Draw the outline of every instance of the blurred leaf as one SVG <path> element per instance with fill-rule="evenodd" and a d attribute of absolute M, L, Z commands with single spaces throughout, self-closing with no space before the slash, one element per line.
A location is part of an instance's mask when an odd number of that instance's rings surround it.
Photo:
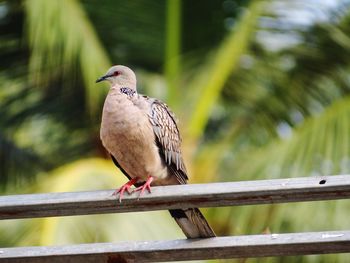
<path fill-rule="evenodd" d="M 74 74 L 80 75 L 85 84 L 85 94 L 88 108 L 93 117 L 96 115 L 102 100 L 104 93 L 101 88 L 96 88 L 95 80 L 105 72 L 111 64 L 90 22 L 85 13 L 81 4 L 75 0 L 50 1 L 40 0 L 27 0 L 25 5 L 26 9 L 28 28 L 29 42 L 31 49 L 30 65 L 31 81 L 37 86 L 45 86 L 46 83 L 62 74 L 66 79 L 74 82 Z"/>
<path fill-rule="evenodd" d="M 294 131 L 292 137 L 288 139 L 276 141 L 265 147 L 250 151 L 238 158 L 233 167 L 235 179 L 278 178 L 282 175 L 290 177 L 316 175 L 345 174 L 350 173 L 349 131 L 350 123 L 350 96 L 335 102 L 330 106 L 320 115 L 306 120 L 304 124 Z"/>
<path fill-rule="evenodd" d="M 196 141 L 203 133 L 204 128 L 209 118 L 209 114 L 217 100 L 225 83 L 230 75 L 236 68 L 239 60 L 242 54 L 246 49 L 252 36 L 253 30 L 255 26 L 263 5 L 263 1 L 253 1 L 249 8 L 248 8 L 236 27 L 216 51 L 212 58 L 205 64 L 196 77 L 189 85 L 189 90 L 193 90 L 196 92 L 197 96 L 194 103 L 195 106 L 192 115 L 188 121 L 189 125 L 188 130 L 189 137 Z"/>
<path fill-rule="evenodd" d="M 181 0 L 167 0 L 167 18 L 166 41 L 165 64 L 165 77 L 167 81 L 167 87 L 168 93 L 167 100 L 169 105 L 174 107 L 180 103 L 176 103 L 179 98 L 179 91 L 180 93 L 179 84 L 180 84 L 178 80 L 180 76 L 181 65 L 180 58 L 181 32 Z"/>
<path fill-rule="evenodd" d="M 15 182 L 19 185 L 24 185 L 24 177 L 26 182 L 31 181 L 34 174 L 40 171 L 52 169 L 52 164 L 48 163 L 33 151 L 30 149 L 21 147 L 15 144 L 14 145 L 14 141 L 6 139 L 4 135 L 0 133 L 0 164 L 1 162 L 0 171 L 0 185 L 3 191 L 7 187 Z"/>

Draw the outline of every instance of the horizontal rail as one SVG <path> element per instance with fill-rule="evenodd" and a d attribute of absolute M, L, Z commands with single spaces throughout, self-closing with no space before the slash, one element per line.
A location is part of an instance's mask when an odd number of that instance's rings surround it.
<path fill-rule="evenodd" d="M 75 262 L 154 262 L 188 260 L 230 258 L 240 258 L 274 256 L 302 255 L 313 254 L 342 253 L 350 252 L 350 231 L 330 231 L 328 232 L 319 232 L 280 234 L 253 235 L 229 237 L 220 237 L 204 239 L 190 240 L 154 241 L 121 242 L 117 243 L 106 243 L 84 244 L 67 246 L 45 247 L 32 247 L 0 248 L 0 261 L 12 263 L 33 262 L 39 263 L 46 262 L 65 262 L 63 263 Z"/>
<path fill-rule="evenodd" d="M 283 179 L 203 184 L 196 184 L 153 187 L 152 194 L 145 193 L 138 201 L 138 193 L 127 195 L 120 204 L 116 197 L 111 195 L 112 191 L 75 192 L 19 195 L 0 196 L 0 219 L 9 219 L 77 215 L 145 211 L 195 207 L 210 207 L 259 204 L 306 201 L 343 199 L 350 198 L 350 175 L 344 175 L 340 176 L 314 177 Z"/>

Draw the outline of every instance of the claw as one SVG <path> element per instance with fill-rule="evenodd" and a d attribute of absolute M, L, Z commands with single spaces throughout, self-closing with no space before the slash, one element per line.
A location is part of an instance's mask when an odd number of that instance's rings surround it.
<path fill-rule="evenodd" d="M 112 195 L 113 196 L 117 196 L 115 195 L 119 194 L 119 202 L 120 204 L 123 197 L 125 191 L 127 191 L 129 195 L 130 193 L 131 195 L 132 191 L 130 191 L 131 186 L 135 184 L 138 180 L 138 178 L 134 178 L 130 180 L 121 187 L 120 188 L 115 190 Z"/>
<path fill-rule="evenodd" d="M 138 199 L 142 196 L 146 188 L 148 192 L 151 193 L 151 184 L 154 179 L 152 176 L 149 176 L 146 182 L 141 186 L 136 188 L 133 192 L 140 191 L 140 193 Z"/>

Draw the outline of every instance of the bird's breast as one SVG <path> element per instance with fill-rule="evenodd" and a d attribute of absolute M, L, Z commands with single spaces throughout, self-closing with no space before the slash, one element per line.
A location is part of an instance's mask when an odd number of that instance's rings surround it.
<path fill-rule="evenodd" d="M 141 109 L 123 95 L 109 95 L 106 99 L 103 110 L 100 134 L 101 139 L 104 146 L 117 160 L 121 167 L 132 177 L 146 178 L 151 175 L 157 178 L 162 178 L 167 176 L 167 168 L 163 163 L 159 154 L 159 150 L 155 142 L 155 136 L 151 125 L 148 118 L 148 113 L 146 109 Z"/>

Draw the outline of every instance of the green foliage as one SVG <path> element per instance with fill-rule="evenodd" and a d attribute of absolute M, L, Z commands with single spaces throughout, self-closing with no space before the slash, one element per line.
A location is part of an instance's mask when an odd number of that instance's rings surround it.
<path fill-rule="evenodd" d="M 261 10 L 263 2 L 257 1 L 252 3 L 237 27 L 227 38 L 217 50 L 213 58 L 200 69 L 194 81 L 188 85 L 188 89 L 195 91 L 198 97 L 194 100 L 195 107 L 189 123 L 188 133 L 191 138 L 197 140 L 202 134 L 209 118 L 209 114 L 216 102 L 227 79 L 238 64 L 241 54 L 245 52 L 257 19 Z"/>
<path fill-rule="evenodd" d="M 350 154 L 348 144 L 350 112 L 350 98 L 346 97 L 335 102 L 324 111 L 321 115 L 305 120 L 303 124 L 295 130 L 290 138 L 283 140 L 276 140 L 272 143 L 264 147 L 247 152 L 241 156 L 242 159 L 238 160 L 232 168 L 238 178 L 249 178 L 253 179 L 258 178 L 278 178 L 283 174 L 288 174 L 292 177 L 311 176 L 319 176 L 333 174 L 348 174 L 350 171 Z M 250 165 L 251 161 L 256 165 Z"/>
<path fill-rule="evenodd" d="M 25 5 L 26 9 L 28 30 L 29 45 L 31 49 L 31 54 L 29 62 L 30 75 L 33 86 L 43 86 L 48 88 L 48 84 L 61 75 L 67 82 L 74 81 L 73 75 L 80 74 L 84 84 L 86 100 L 90 113 L 95 115 L 101 104 L 103 92 L 94 85 L 96 77 L 105 73 L 103 69 L 108 68 L 111 64 L 92 26 L 80 4 L 74 0 L 53 1 L 37 0 L 28 0 Z M 68 89 L 73 87 L 68 84 Z"/>
<path fill-rule="evenodd" d="M 165 65 L 165 76 L 167 80 L 168 92 L 168 102 L 170 106 L 177 105 L 176 103 L 179 99 L 179 90 L 178 88 L 179 84 L 178 80 L 180 75 L 181 69 L 180 53 L 181 33 L 181 0 L 168 0 L 167 7 L 167 19 L 166 42 Z"/>

